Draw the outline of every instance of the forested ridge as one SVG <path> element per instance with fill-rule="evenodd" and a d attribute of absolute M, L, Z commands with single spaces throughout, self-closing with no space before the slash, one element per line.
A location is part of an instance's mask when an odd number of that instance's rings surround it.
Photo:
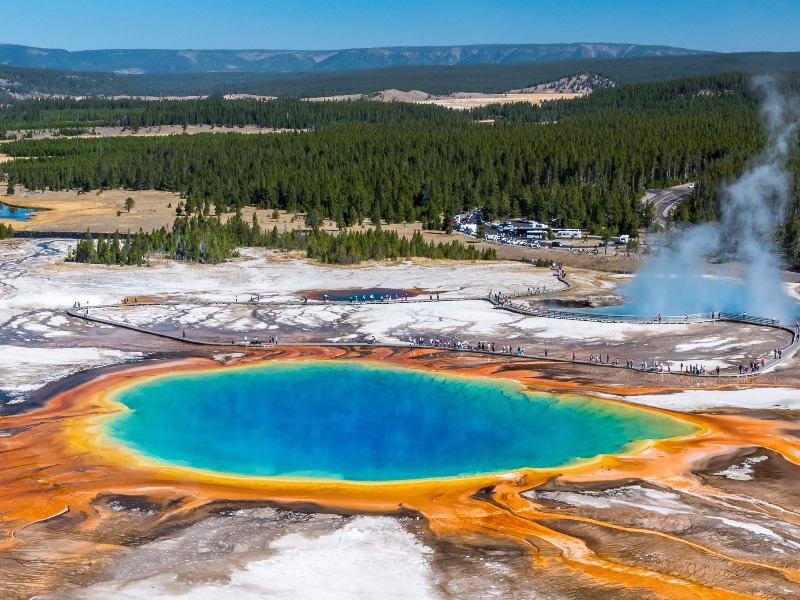
<path fill-rule="evenodd" d="M 652 219 L 640 201 L 645 189 L 692 181 L 697 182 L 694 194 L 678 206 L 675 218 L 686 221 L 716 219 L 719 183 L 736 178 L 766 140 L 758 112 L 760 98 L 745 75 L 733 74 L 605 89 L 578 100 L 549 102 L 536 107 L 526 104 L 496 105 L 468 112 L 399 103 L 379 104 L 364 102 L 316 103 L 289 99 L 229 102 L 219 99 L 149 104 L 135 101 L 92 101 L 77 108 L 62 100 L 36 104 L 47 114 L 64 115 L 66 111 L 83 109 L 87 115 L 153 125 L 163 120 L 232 125 L 256 122 L 269 127 L 295 126 L 309 131 L 273 135 L 205 134 L 189 136 L 25 140 L 4 145 L 6 154 L 34 158 L 0 164 L 11 185 L 20 183 L 31 189 L 162 189 L 182 193 L 187 214 L 208 216 L 237 210 L 246 205 L 306 213 L 307 224 L 313 228 L 327 216 L 343 228 L 368 220 L 373 223 L 422 221 L 427 228 L 447 228 L 448 216 L 482 205 L 489 219 L 520 216 L 596 232 L 633 233 Z M 800 75 L 791 74 L 781 82 L 788 93 L 800 89 Z M 797 197 L 800 161 L 796 150 L 791 159 Z M 6 109 L 18 117 L 33 107 Z M 787 218 L 800 210 L 795 204 Z"/>
<path fill-rule="evenodd" d="M 106 73 L 23 68 L 0 65 L 0 79 L 8 83 L 0 88 L 0 97 L 16 98 L 20 95 L 35 93 L 87 96 L 137 95 L 148 96 L 183 95 L 207 95 L 237 93 L 284 96 L 309 97 L 343 94 L 368 94 L 390 88 L 406 90 L 416 89 L 439 95 L 462 91 L 496 93 L 545 83 L 581 74 L 597 75 L 621 84 L 671 80 L 687 77 L 731 72 L 754 73 L 800 70 L 800 53 L 757 52 L 632 58 L 567 60 L 539 63 L 490 65 L 484 64 L 445 66 L 414 66 L 373 69 L 299 73 L 242 73 L 230 72 L 118 75 Z"/>
<path fill-rule="evenodd" d="M 295 98 L 282 98 L 271 100 L 226 100 L 222 96 L 203 99 L 183 100 L 90 99 L 78 100 L 65 98 L 40 100 L 6 104 L 0 107 L 0 138 L 8 131 L 53 130 L 62 134 L 90 133 L 94 127 L 121 127 L 133 130 L 164 125 L 208 125 L 224 127 L 238 127 L 250 125 L 273 129 L 315 129 L 339 123 L 350 122 L 383 124 L 404 123 L 412 120 L 423 121 L 432 125 L 466 122 L 463 114 L 437 106 L 406 103 L 381 103 L 362 101 L 338 102 L 310 102 Z"/>
<path fill-rule="evenodd" d="M 438 107 L 360 102 L 314 103 L 292 100 L 227 102 L 216 99 L 162 105 L 142 114 L 136 101 L 109 101 L 105 109 L 117 115 L 129 106 L 132 118 L 158 120 L 179 118 L 179 111 L 190 111 L 190 122 L 242 123 L 258 117 L 265 126 L 286 126 L 286 115 L 313 131 L 265 136 L 227 134 L 134 138 L 26 140 L 5 145 L 6 153 L 35 158 L 2 164 L 11 181 L 34 189 L 159 188 L 184 193 L 189 212 L 222 213 L 248 205 L 306 212 L 316 221 L 327 216 L 343 228 L 367 220 L 394 222 L 422 220 L 430 229 L 444 226 L 440 217 L 484 205 L 490 218 L 520 215 L 569 227 L 629 234 L 649 221 L 639 201 L 646 188 L 698 180 L 697 193 L 679 209 L 678 217 L 691 221 L 715 218 L 718 180 L 736 176 L 765 141 L 758 117 L 758 98 L 745 75 L 728 75 L 606 89 L 579 100 L 550 102 L 540 106 L 518 105 L 494 106 L 461 113 Z M 71 110 L 48 100 L 46 111 Z M 104 111 L 102 101 L 93 101 L 87 110 Z M 786 86 L 797 87 L 797 76 L 788 78 Z M 494 124 L 476 122 L 486 118 L 494 118 Z"/>

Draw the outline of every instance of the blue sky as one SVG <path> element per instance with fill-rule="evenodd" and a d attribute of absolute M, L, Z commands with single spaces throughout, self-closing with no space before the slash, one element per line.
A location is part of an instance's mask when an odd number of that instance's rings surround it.
<path fill-rule="evenodd" d="M 107 48 L 130 48 L 331 49 L 381 46 L 504 43 L 617 42 L 666 45 L 716 51 L 800 51 L 800 0 L 439 0 L 0 0 L 2 23 L 0 42 L 73 50 Z"/>

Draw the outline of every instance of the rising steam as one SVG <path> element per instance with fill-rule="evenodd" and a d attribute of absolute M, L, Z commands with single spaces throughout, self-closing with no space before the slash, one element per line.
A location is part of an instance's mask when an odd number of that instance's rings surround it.
<path fill-rule="evenodd" d="M 774 232 L 785 217 L 790 198 L 791 178 L 786 166 L 800 125 L 800 99 L 787 97 L 781 94 L 773 77 L 760 76 L 753 80 L 753 85 L 763 93 L 764 99 L 761 109 L 769 137 L 765 147 L 738 180 L 720 191 L 720 221 L 690 227 L 679 233 L 669 245 L 659 249 L 656 256 L 648 258 L 635 279 L 623 292 L 630 297 L 637 311 L 678 315 L 710 311 L 745 312 L 751 315 L 792 321 L 799 312 L 797 303 L 788 296 L 782 281 L 780 263 L 774 252 Z M 738 280 L 709 276 L 708 257 L 731 258 L 743 269 L 737 274 Z"/>

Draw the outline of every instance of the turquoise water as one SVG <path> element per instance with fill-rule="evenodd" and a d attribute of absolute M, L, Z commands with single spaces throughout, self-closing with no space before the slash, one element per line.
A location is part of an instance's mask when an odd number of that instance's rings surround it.
<path fill-rule="evenodd" d="M 33 209 L 12 207 L 0 202 L 0 218 L 21 221 L 29 220 L 31 214 L 36 211 Z"/>
<path fill-rule="evenodd" d="M 673 437 L 693 433 L 694 425 L 660 414 L 589 399 L 529 393 L 517 384 L 360 363 L 322 361 L 303 363 L 281 363 L 157 377 L 122 390 L 115 398 L 132 409 L 110 419 L 107 432 L 115 439 L 155 459 L 180 465 L 244 475 L 332 478 L 359 481 L 381 481 L 432 478 L 507 471 L 517 468 L 558 466 L 600 454 L 620 452 L 637 440 Z"/>

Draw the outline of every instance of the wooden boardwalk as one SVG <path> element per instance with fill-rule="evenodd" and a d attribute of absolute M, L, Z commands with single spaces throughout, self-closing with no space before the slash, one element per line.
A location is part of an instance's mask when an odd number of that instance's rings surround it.
<path fill-rule="evenodd" d="M 707 373 L 700 375 L 650 369 L 537 355 L 522 355 L 461 348 L 455 348 L 407 343 L 373 343 L 367 340 L 356 342 L 325 342 L 305 343 L 283 342 L 279 346 L 373 347 L 437 349 L 452 352 L 476 354 L 523 360 L 531 359 L 596 367 L 631 370 L 644 373 L 692 377 L 704 377 L 745 378 L 766 373 L 795 353 L 800 345 L 800 340 L 792 328 L 782 325 L 775 320 L 724 313 L 708 313 L 679 317 L 662 315 L 661 321 L 652 317 L 613 315 L 545 309 L 526 308 L 509 301 L 501 302 L 490 296 L 480 297 L 446 298 L 414 298 L 388 301 L 328 302 L 310 301 L 315 305 L 382 305 L 405 303 L 451 302 L 485 300 L 492 304 L 494 308 L 536 317 L 615 323 L 632 323 L 656 326 L 674 324 L 690 325 L 694 323 L 717 322 L 737 322 L 784 330 L 792 334 L 792 344 L 781 349 L 782 355 L 780 359 L 770 358 L 760 370 L 746 374 L 732 373 Z M 126 329 L 169 340 L 196 346 L 231 349 L 269 348 L 275 345 L 259 343 L 209 341 L 185 336 L 185 332 L 177 333 L 159 332 L 133 324 L 92 315 L 90 311 L 98 309 L 133 308 L 140 306 L 224 306 L 271 307 L 309 305 L 303 301 L 267 302 L 233 302 L 189 301 L 183 302 L 154 302 L 110 304 L 67 309 L 67 315 L 92 322 Z M 571 283 L 559 278 L 564 283 L 571 287 Z"/>

